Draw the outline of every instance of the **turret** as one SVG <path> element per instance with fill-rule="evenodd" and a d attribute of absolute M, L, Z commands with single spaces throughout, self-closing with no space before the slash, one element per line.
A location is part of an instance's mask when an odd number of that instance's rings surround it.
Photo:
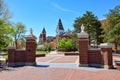
<path fill-rule="evenodd" d="M 59 19 L 56 30 L 56 34 L 62 36 L 64 34 L 64 30 L 61 19 Z"/>
<path fill-rule="evenodd" d="M 44 27 L 42 31 L 42 32 L 39 37 L 39 42 L 46 42 L 46 31 Z"/>

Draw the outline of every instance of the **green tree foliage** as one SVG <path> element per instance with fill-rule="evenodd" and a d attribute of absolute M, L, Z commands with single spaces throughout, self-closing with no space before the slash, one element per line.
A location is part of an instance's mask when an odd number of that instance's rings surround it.
<path fill-rule="evenodd" d="M 8 19 L 11 18 L 9 10 L 7 6 L 4 2 L 4 0 L 0 0 L 0 19 L 4 21 L 4 23 L 8 23 Z"/>
<path fill-rule="evenodd" d="M 5 5 L 3 0 L 0 0 L 0 49 L 3 49 L 8 46 L 12 39 L 11 40 L 10 34 L 12 31 L 12 27 L 10 25 L 8 19 L 9 21 L 10 16 L 9 15 L 9 11 L 6 5 Z"/>
<path fill-rule="evenodd" d="M 78 50 L 78 37 L 75 31 L 72 31 L 71 37 L 74 48 L 74 51 Z"/>
<path fill-rule="evenodd" d="M 105 28 L 103 32 L 104 32 L 104 35 L 103 35 L 105 42 L 109 42 L 114 44 L 115 45 L 115 49 L 117 50 L 117 46 L 120 45 L 120 5 L 116 6 L 114 9 L 110 9 L 108 14 L 105 15 L 107 19 L 106 20 L 104 24 L 103 25 Z"/>
<path fill-rule="evenodd" d="M 9 21 L 10 17 L 11 18 L 8 7 L 7 6 L 4 2 L 4 0 L 0 0 L 0 49 L 3 49 L 6 48 L 10 43 L 11 45 L 12 41 L 13 38 L 16 44 L 17 47 L 17 40 L 20 39 L 21 39 L 22 42 L 25 42 L 24 39 L 22 39 L 24 35 L 23 35 L 25 32 L 25 28 L 23 24 L 22 23 L 18 23 L 14 25 L 16 26 L 12 27 L 12 25 Z"/>
<path fill-rule="evenodd" d="M 75 49 L 75 45 L 74 47 L 72 39 L 68 39 L 64 38 L 58 41 L 58 50 L 63 51 L 73 51 Z"/>
<path fill-rule="evenodd" d="M 97 45 L 100 44 L 100 37 L 102 29 L 101 26 L 100 22 L 97 17 L 98 16 L 95 16 L 92 12 L 88 11 L 86 11 L 85 15 L 84 13 L 82 17 L 77 17 L 74 23 L 74 32 L 78 33 L 82 30 L 80 28 L 83 23 L 85 27 L 85 31 L 89 34 L 89 40 L 90 42 L 89 43 L 90 45 L 93 40 L 95 41 Z"/>
<path fill-rule="evenodd" d="M 13 33 L 12 33 L 15 44 L 16 48 L 18 48 L 18 45 L 19 41 L 23 41 L 24 43 L 23 39 L 24 41 L 23 37 L 24 39 L 26 30 L 24 24 L 23 24 L 19 22 L 18 24 L 17 22 L 13 28 Z"/>
<path fill-rule="evenodd" d="M 10 33 L 12 33 L 12 27 L 8 25 L 2 24 L 0 24 L 0 32 L 1 30 L 0 34 L 1 32 L 0 37 L 0 49 L 4 49 L 12 42 L 12 38 L 10 37 Z"/>

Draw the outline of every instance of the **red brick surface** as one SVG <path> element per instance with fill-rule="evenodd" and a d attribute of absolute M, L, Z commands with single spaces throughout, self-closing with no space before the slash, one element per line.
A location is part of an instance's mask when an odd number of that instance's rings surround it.
<path fill-rule="evenodd" d="M 14 49 L 12 48 L 8 49 L 8 65 L 11 66 L 13 65 L 11 64 L 15 64 L 17 67 L 17 63 L 32 63 L 34 65 L 35 62 L 36 64 L 35 60 L 36 62 L 36 53 L 35 55 L 36 51 L 36 42 L 34 37 L 27 37 L 26 40 L 26 50 L 20 50 Z M 25 64 L 20 64 L 23 65 Z"/>
<path fill-rule="evenodd" d="M 87 39 L 81 38 L 79 40 L 79 54 L 80 52 L 79 56 L 80 58 L 79 59 L 79 63 L 82 64 L 88 64 L 88 39 L 86 38 Z"/>
<path fill-rule="evenodd" d="M 36 59 L 37 62 L 42 62 L 55 63 L 76 63 L 78 61 L 79 57 L 77 56 L 68 56 L 60 55 L 56 56 L 52 55 L 52 56 L 41 57 Z"/>
<path fill-rule="evenodd" d="M 102 47 L 99 49 L 100 48 L 95 48 L 92 50 L 91 48 L 87 48 L 89 47 L 88 42 L 88 38 L 79 38 L 79 54 L 80 52 L 79 57 L 79 62 L 81 65 L 84 64 L 82 65 L 86 64 L 96 66 L 94 65 L 99 65 L 101 67 L 108 68 L 112 68 L 113 65 L 112 60 L 112 48 L 108 47 L 110 46 Z"/>
<path fill-rule="evenodd" d="M 46 67 L 48 68 L 31 67 L 23 67 L 21 68 L 17 68 L 7 71 L 1 71 L 0 74 L 0 80 L 120 80 L 120 71 L 115 69 L 104 70 L 94 71 L 90 71 L 78 69 L 70 69 L 64 68 L 66 69 L 62 68 L 52 68 Z M 55 63 L 54 61 L 58 62 L 56 61 L 58 60 L 55 60 L 56 57 L 59 58 L 61 58 L 61 62 L 68 62 L 70 62 L 66 60 L 64 61 L 64 58 L 67 56 L 57 55 L 59 56 L 53 56 L 53 55 L 51 56 L 47 56 L 42 58 L 42 59 L 40 60 L 45 62 L 45 60 L 48 61 L 50 60 L 54 63 Z M 75 56 L 70 57 L 72 56 L 68 56 L 66 59 L 68 59 L 68 57 L 69 57 L 69 60 L 72 59 L 71 61 L 72 62 L 74 62 L 74 59 L 73 58 L 75 58 Z M 116 56 L 113 56 L 113 63 L 114 61 L 114 60 L 119 59 L 120 59 L 120 57 Z M 42 57 L 38 58 L 38 61 L 40 58 Z M 51 60 L 52 58 L 54 60 Z"/>
<path fill-rule="evenodd" d="M 15 62 L 25 62 L 26 57 L 26 53 L 25 55 L 26 51 L 24 50 L 19 50 L 15 51 L 15 56 L 14 54 L 15 58 Z"/>
<path fill-rule="evenodd" d="M 101 53 L 103 57 L 102 56 L 103 60 L 103 65 L 106 66 L 111 67 L 112 69 L 113 63 L 112 50 L 112 48 L 108 47 L 103 47 L 105 48 L 101 48 Z"/>
<path fill-rule="evenodd" d="M 15 62 L 15 49 L 8 49 L 8 54 L 9 52 L 8 57 L 8 63 L 12 63 Z"/>
<path fill-rule="evenodd" d="M 100 50 L 96 49 L 97 50 L 93 49 L 95 50 L 89 50 L 88 53 L 88 63 L 91 64 L 102 64 L 102 56 L 100 52 Z"/>
<path fill-rule="evenodd" d="M 104 70 L 93 72 L 84 70 L 72 69 L 55 68 L 39 68 L 31 67 L 27 67 L 25 68 L 21 68 L 9 71 L 4 71 L 0 72 L 0 80 L 120 80 L 120 71 L 116 70 Z"/>

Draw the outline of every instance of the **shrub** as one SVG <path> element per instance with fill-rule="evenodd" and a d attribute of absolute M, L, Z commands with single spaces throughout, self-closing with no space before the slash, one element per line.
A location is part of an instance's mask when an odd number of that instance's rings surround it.
<path fill-rule="evenodd" d="M 73 43 L 72 39 L 68 39 L 64 38 L 58 41 L 58 51 L 75 51 L 76 49 L 75 45 Z"/>

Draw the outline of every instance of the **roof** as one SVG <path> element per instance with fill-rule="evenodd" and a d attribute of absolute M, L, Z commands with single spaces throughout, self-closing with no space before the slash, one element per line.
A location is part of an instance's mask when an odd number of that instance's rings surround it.
<path fill-rule="evenodd" d="M 58 24 L 56 30 L 64 30 L 61 19 L 59 19 Z"/>
<path fill-rule="evenodd" d="M 72 33 L 68 28 L 68 32 L 67 30 L 64 34 L 64 37 L 66 35 L 70 36 Z"/>
<path fill-rule="evenodd" d="M 44 29 L 43 27 L 42 33 L 46 33 L 45 27 Z"/>
<path fill-rule="evenodd" d="M 99 21 L 101 22 L 99 23 L 103 24 L 107 19 L 103 19 Z"/>

